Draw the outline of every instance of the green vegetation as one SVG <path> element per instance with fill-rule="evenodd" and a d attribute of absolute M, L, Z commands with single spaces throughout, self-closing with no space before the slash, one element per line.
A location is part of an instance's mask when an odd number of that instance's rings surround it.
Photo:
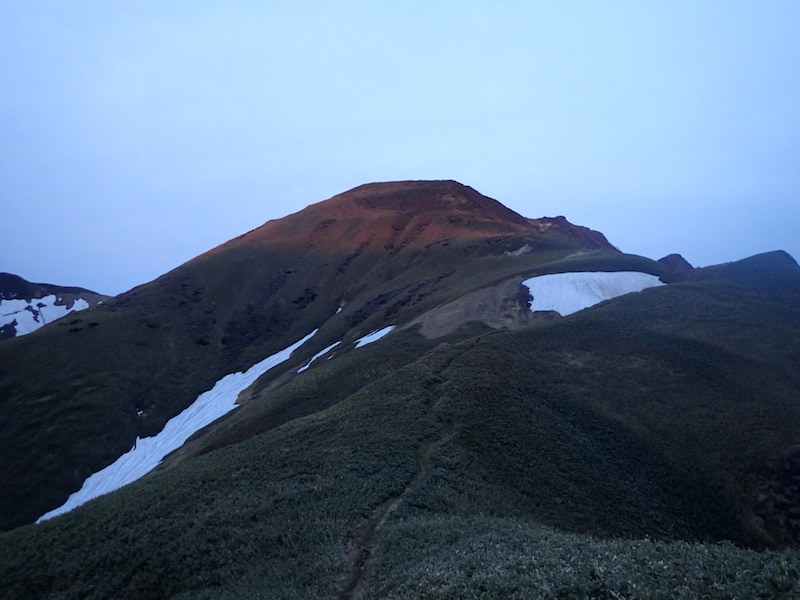
<path fill-rule="evenodd" d="M 773 253 L 707 269 L 679 273 L 649 259 L 617 253 L 594 234 L 560 222 L 543 233 L 532 223 L 454 182 L 369 185 L 253 231 L 149 283 L 67 321 L 0 345 L 0 530 L 0 599 L 322 598 L 348 600 L 379 598 L 713 599 L 800 598 L 800 402 L 800 267 L 784 253 Z M 493 330 L 483 323 L 467 323 L 443 338 L 427 339 L 412 327 L 359 350 L 353 340 L 383 326 L 406 324 L 471 292 L 539 274 L 581 270 L 640 270 L 672 282 L 520 331 Z M 317 329 L 316 336 L 242 394 L 240 408 L 198 434 L 155 471 L 133 484 L 38 526 L 25 525 L 62 502 L 83 480 L 130 448 L 136 436 L 152 435 L 224 374 L 245 369 Z M 295 374 L 315 353 L 339 340 L 334 358 Z"/>
<path fill-rule="evenodd" d="M 650 540 L 601 540 L 584 535 L 570 534 L 513 519 L 481 517 L 460 519 L 443 517 L 438 519 L 411 519 L 397 524 L 387 533 L 386 550 L 375 569 L 369 597 L 386 599 L 417 598 L 428 600 L 457 600 L 492 598 L 507 600 L 525 600 L 533 598 L 544 600 L 693 600 L 704 598 L 791 600 L 800 597 L 800 561 L 796 552 L 760 553 L 741 549 L 728 544 L 706 544 Z"/>
<path fill-rule="evenodd" d="M 272 391 L 264 381 L 235 417 L 218 422 L 195 451 L 130 486 L 37 527 L 22 527 L 0 535 L 1 598 L 422 598 L 660 599 L 665 598 L 800 598 L 800 550 L 766 551 L 762 548 L 796 544 L 790 528 L 780 528 L 794 513 L 765 509 L 764 495 L 791 493 L 773 468 L 798 447 L 800 373 L 793 369 L 800 345 L 800 311 L 786 300 L 800 290 L 792 274 L 779 289 L 695 279 L 617 299 L 564 319 L 519 332 L 493 331 L 470 324 L 446 339 L 428 341 L 412 331 L 398 332 L 376 344 L 318 364 Z"/>
<path fill-rule="evenodd" d="M 559 268 L 558 262 L 582 249 L 575 242 L 555 236 L 504 236 L 439 242 L 387 254 L 383 248 L 362 248 L 356 251 L 293 246 L 284 239 L 261 243 L 256 229 L 254 242 L 247 235 L 99 306 L 27 336 L 0 343 L 0 413 L 14 417 L 0 420 L 0 497 L 0 531 L 28 523 L 64 502 L 88 475 L 103 468 L 132 447 L 136 436 L 151 436 L 225 374 L 243 370 L 321 327 L 317 337 L 293 359 L 298 365 L 329 344 L 344 339 L 345 344 L 388 323 L 406 323 L 435 306 L 514 275 L 561 268 L 578 268 L 587 261 L 613 268 L 615 261 L 634 262 L 647 270 L 663 268 L 650 260 L 608 252 L 592 253 Z M 533 251 L 520 257 L 505 255 L 527 243 Z M 270 373 L 262 383 L 269 385 L 283 373 Z M 332 317 L 343 303 L 343 312 Z"/>
<path fill-rule="evenodd" d="M 239 445 L 228 447 L 141 480 L 119 493 L 106 496 L 42 526 L 20 528 L 3 535 L 0 547 L 0 579 L 10 584 L 4 592 L 8 598 L 42 596 L 80 598 L 167 598 L 182 592 L 203 591 L 216 595 L 226 589 L 237 594 L 251 582 L 268 589 L 269 597 L 326 596 L 346 571 L 345 559 L 352 531 L 374 508 L 400 492 L 416 470 L 415 451 L 427 429 L 419 427 L 427 398 L 425 386 L 412 376 L 397 378 L 357 395 L 322 413 L 294 421 Z"/>

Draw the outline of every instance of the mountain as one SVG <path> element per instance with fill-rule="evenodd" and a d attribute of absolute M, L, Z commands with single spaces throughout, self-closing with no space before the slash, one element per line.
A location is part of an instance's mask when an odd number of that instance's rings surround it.
<path fill-rule="evenodd" d="M 564 231 L 545 232 L 495 201 L 455 182 L 406 182 L 363 186 L 261 227 L 199 257 L 160 278 L 111 300 L 70 326 L 63 321 L 34 340 L 14 339 L 2 350 L 0 390 L 10 411 L 23 416 L 0 425 L 0 448 L 10 459 L 0 469 L 0 492 L 10 500 L 0 517 L 3 529 L 31 521 L 60 504 L 89 476 L 131 448 L 136 438 L 151 436 L 225 374 L 241 371 L 298 340 L 342 309 L 305 352 L 308 356 L 335 341 L 356 338 L 382 326 L 390 320 L 408 321 L 474 290 L 500 284 L 523 272 L 582 269 L 586 264 L 609 269 L 630 268 L 661 274 L 667 270 L 647 259 L 622 255 L 619 251 L 589 249 Z M 44 335 L 49 353 L 33 362 L 27 357 L 38 352 Z M 33 398 L 50 398 L 49 402 L 32 402 Z"/>
<path fill-rule="evenodd" d="M 81 288 L 57 286 L 52 284 L 32 283 L 14 274 L 0 273 L 0 340 L 27 334 L 38 329 L 44 325 L 75 311 L 83 310 L 102 302 L 109 297 Z"/>
<path fill-rule="evenodd" d="M 659 259 L 658 263 L 659 262 L 664 264 L 674 270 L 689 270 L 693 269 L 692 265 L 683 257 L 679 254 L 671 254 Z"/>
<path fill-rule="evenodd" d="M 7 583 L 1 597 L 150 598 L 269 598 L 631 597 L 798 597 L 800 570 L 800 428 L 800 266 L 781 251 L 698 270 L 676 259 L 656 261 L 619 252 L 602 234 L 558 218 L 527 219 L 456 181 L 367 184 L 253 230 L 144 285 L 82 312 L 79 322 L 58 322 L 0 345 L 0 524 L 0 578 Z M 130 481 L 122 490 L 82 503 Z"/>

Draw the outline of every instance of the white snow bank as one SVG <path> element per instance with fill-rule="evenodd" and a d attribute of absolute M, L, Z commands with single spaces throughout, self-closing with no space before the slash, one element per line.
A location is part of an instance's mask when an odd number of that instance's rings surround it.
<path fill-rule="evenodd" d="M 69 309 L 66 305 L 57 305 L 56 302 L 61 300 L 52 294 L 42 298 L 35 298 L 30 301 L 23 299 L 0 299 L 0 327 L 11 323 L 16 319 L 16 336 L 24 335 L 32 332 L 46 324 L 65 316 L 71 312 L 89 308 L 89 302 L 83 299 L 77 299 Z"/>
<path fill-rule="evenodd" d="M 287 348 L 266 358 L 245 371 L 227 375 L 216 382 L 212 389 L 199 395 L 192 405 L 166 423 L 162 431 L 155 436 L 136 440 L 132 449 L 110 465 L 87 478 L 80 490 L 72 494 L 64 504 L 39 518 L 37 523 L 67 512 L 92 499 L 111 492 L 140 478 L 156 467 L 166 455 L 181 447 L 193 434 L 237 407 L 236 401 L 240 393 L 248 387 L 265 372 L 288 359 L 292 352 L 313 336 L 318 330 L 314 331 Z"/>
<path fill-rule="evenodd" d="M 383 328 L 383 329 L 375 331 L 357 340 L 355 348 L 358 348 L 377 341 L 383 337 L 391 332 L 395 327 L 394 325 Z"/>
<path fill-rule="evenodd" d="M 297 370 L 297 373 L 300 373 L 308 369 L 313 362 L 318 358 L 324 355 L 340 344 L 341 344 L 341 341 L 338 341 L 322 350 L 316 354 L 310 359 L 306 365 Z"/>
<path fill-rule="evenodd" d="M 528 287 L 533 297 L 531 311 L 555 311 L 564 316 L 568 315 L 608 299 L 664 284 L 656 276 L 644 273 L 624 271 L 626 272 L 577 272 L 542 275 L 523 281 L 523 285 Z"/>

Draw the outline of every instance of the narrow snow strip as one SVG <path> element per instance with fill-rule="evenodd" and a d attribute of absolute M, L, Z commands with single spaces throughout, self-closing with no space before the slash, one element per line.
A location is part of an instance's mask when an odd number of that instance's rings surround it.
<path fill-rule="evenodd" d="M 216 382 L 212 389 L 199 395 L 195 402 L 178 415 L 168 421 L 161 432 L 154 436 L 136 440 L 132 449 L 110 465 L 87 478 L 81 489 L 70 496 L 65 504 L 47 513 L 38 519 L 37 523 L 67 512 L 92 499 L 111 492 L 140 478 L 156 467 L 166 455 L 181 447 L 193 434 L 237 407 L 236 401 L 240 393 L 248 387 L 265 372 L 288 359 L 292 352 L 312 337 L 318 330 L 314 331 L 287 348 L 266 358 L 245 371 L 227 375 Z"/>
<path fill-rule="evenodd" d="M 308 369 L 313 362 L 318 358 L 326 354 L 341 343 L 341 341 L 339 341 L 327 347 L 313 356 L 306 365 L 298 369 L 297 373 L 300 373 Z"/>
<path fill-rule="evenodd" d="M 396 326 L 392 325 L 379 330 L 373 332 L 364 337 L 357 340 L 355 348 L 358 348 L 377 341 L 383 337 L 391 332 Z"/>
<path fill-rule="evenodd" d="M 628 271 L 624 272 L 577 272 L 542 275 L 523 281 L 523 285 L 528 287 L 533 297 L 531 311 L 554 311 L 566 316 L 605 300 L 651 287 L 665 285 L 656 276 L 644 273 Z"/>
<path fill-rule="evenodd" d="M 46 324 L 65 316 L 71 312 L 89 308 L 89 303 L 83 299 L 76 299 L 71 308 L 64 305 L 56 305 L 57 300 L 56 295 L 52 294 L 42 298 L 35 298 L 30 301 L 22 299 L 6 299 L 0 300 L 0 326 L 6 325 L 16 320 L 16 336 L 21 336 L 32 332 Z"/>

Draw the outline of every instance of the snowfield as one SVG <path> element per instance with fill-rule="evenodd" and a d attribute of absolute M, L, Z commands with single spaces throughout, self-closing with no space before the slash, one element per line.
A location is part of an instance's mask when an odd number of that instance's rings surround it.
<path fill-rule="evenodd" d="M 46 324 L 65 316 L 71 312 L 89 309 L 89 302 L 83 299 L 77 299 L 69 309 L 66 305 L 59 305 L 55 303 L 63 300 L 52 294 L 42 298 L 34 298 L 30 302 L 24 299 L 0 299 L 0 327 L 7 325 L 16 320 L 16 336 L 24 335 L 32 332 Z"/>
<path fill-rule="evenodd" d="M 94 498 L 106 494 L 135 481 L 154 469 L 168 454 L 179 448 L 195 433 L 236 408 L 238 395 L 270 369 L 287 360 L 293 352 L 312 337 L 318 330 L 314 330 L 305 337 L 281 351 L 266 358 L 245 371 L 227 375 L 216 382 L 212 389 L 203 393 L 185 410 L 168 421 L 161 432 L 150 438 L 137 438 L 132 449 L 110 465 L 87 478 L 80 490 L 72 494 L 63 505 L 45 514 L 36 521 L 38 523 L 69 511 Z"/>
<path fill-rule="evenodd" d="M 555 311 L 562 315 L 566 316 L 603 301 L 629 293 L 642 291 L 647 288 L 664 285 L 656 276 L 644 273 L 624 271 L 626 272 L 577 272 L 542 275 L 521 282 L 529 289 L 533 299 L 531 311 Z"/>
<path fill-rule="evenodd" d="M 313 356 L 304 366 L 297 370 L 297 373 L 300 373 L 308 369 L 313 362 L 318 358 L 326 354 L 330 351 L 342 343 L 338 341 L 322 350 Z"/>
<path fill-rule="evenodd" d="M 356 341 L 355 349 L 356 349 L 369 344 L 377 341 L 394 330 L 395 326 L 393 325 L 384 328 L 380 330 L 375 331 L 363 337 Z"/>

